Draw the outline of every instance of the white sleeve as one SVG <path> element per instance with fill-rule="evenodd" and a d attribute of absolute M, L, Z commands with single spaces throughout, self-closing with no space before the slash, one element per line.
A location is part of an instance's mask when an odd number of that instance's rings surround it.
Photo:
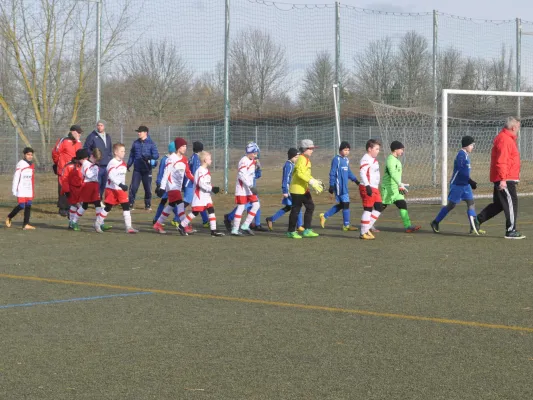
<path fill-rule="evenodd" d="M 212 189 L 212 186 L 210 182 L 206 182 L 206 178 L 205 180 L 206 175 L 203 176 L 198 179 L 198 185 L 203 192 L 210 193 Z"/>
<path fill-rule="evenodd" d="M 95 168 L 95 164 L 93 164 L 86 168 L 86 170 L 85 175 L 88 180 L 91 180 L 97 177 L 98 175 L 98 168 Z"/>
<path fill-rule="evenodd" d="M 249 178 L 246 171 L 247 171 L 247 166 L 242 163 L 239 163 L 239 168 L 237 178 L 241 183 L 242 181 L 242 185 L 248 188 L 252 185 L 251 184 L 248 180 Z"/>
<path fill-rule="evenodd" d="M 368 179 L 367 173 L 370 167 L 370 164 L 367 163 L 366 160 L 362 160 L 361 163 L 362 163 L 360 169 L 360 182 L 365 186 L 371 185 Z"/>
<path fill-rule="evenodd" d="M 12 186 L 12 192 L 14 196 L 17 196 L 18 185 L 19 185 L 21 174 L 21 169 L 17 163 L 17 168 L 14 174 Z"/>
<path fill-rule="evenodd" d="M 111 181 L 114 185 L 119 186 L 120 182 L 116 179 L 117 175 L 116 176 L 118 164 L 115 168 L 109 169 L 108 170 L 107 178 Z"/>
<path fill-rule="evenodd" d="M 166 191 L 166 188 L 171 171 L 172 168 L 173 170 L 173 163 L 167 160 L 168 164 L 165 167 L 163 175 L 161 180 L 160 187 L 161 188 Z"/>

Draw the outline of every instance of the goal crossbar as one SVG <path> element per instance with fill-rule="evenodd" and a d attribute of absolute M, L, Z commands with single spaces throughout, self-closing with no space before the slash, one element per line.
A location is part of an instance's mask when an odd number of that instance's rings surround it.
<path fill-rule="evenodd" d="M 448 194 L 448 179 L 447 175 L 448 169 L 448 95 L 452 94 L 459 95 L 497 96 L 516 97 L 533 97 L 533 92 L 521 92 L 499 91 L 459 90 L 461 89 L 442 89 L 442 103 L 441 105 L 442 121 L 441 141 L 442 145 L 442 159 L 441 182 L 441 204 L 446 206 Z"/>

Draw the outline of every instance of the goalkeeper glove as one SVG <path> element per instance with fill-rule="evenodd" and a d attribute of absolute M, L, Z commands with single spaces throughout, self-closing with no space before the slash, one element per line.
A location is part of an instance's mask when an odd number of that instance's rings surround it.
<path fill-rule="evenodd" d="M 408 193 L 407 187 L 409 187 L 409 184 L 400 183 L 399 191 L 401 195 L 402 194 Z"/>
<path fill-rule="evenodd" d="M 469 181 L 468 181 L 472 189 L 472 190 L 476 190 L 477 188 L 477 182 L 473 181 L 475 180 L 469 179 Z"/>
<path fill-rule="evenodd" d="M 322 193 L 324 189 L 324 186 L 322 182 L 318 179 L 311 179 L 309 182 L 309 186 L 311 186 L 314 191 L 318 194 Z"/>
<path fill-rule="evenodd" d="M 333 194 L 335 190 L 335 186 L 329 186 L 328 192 L 331 194 Z"/>
<path fill-rule="evenodd" d="M 218 194 L 220 191 L 220 187 L 212 187 L 212 193 L 214 194 Z"/>
<path fill-rule="evenodd" d="M 360 185 L 360 183 L 357 179 L 356 177 L 353 181 L 356 185 Z"/>
<path fill-rule="evenodd" d="M 368 186 L 365 186 L 367 195 L 370 196 L 372 196 L 372 187 L 370 185 L 366 185 Z"/>
<path fill-rule="evenodd" d="M 128 186 L 124 184 L 120 183 L 122 184 L 117 185 L 124 191 L 127 191 L 128 190 Z"/>
<path fill-rule="evenodd" d="M 257 196 L 258 194 L 257 188 L 255 187 L 250 187 L 250 190 L 252 194 Z"/>

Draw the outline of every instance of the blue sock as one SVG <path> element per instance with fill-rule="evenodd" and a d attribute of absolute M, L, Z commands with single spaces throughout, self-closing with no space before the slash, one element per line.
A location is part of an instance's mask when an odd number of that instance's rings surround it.
<path fill-rule="evenodd" d="M 277 220 L 286 213 L 284 209 L 285 208 L 283 208 L 279 210 L 270 218 L 272 222 L 275 222 Z"/>
<path fill-rule="evenodd" d="M 261 209 L 259 208 L 256 213 L 255 220 L 255 224 L 256 226 L 260 226 L 261 224 Z"/>
<path fill-rule="evenodd" d="M 227 217 L 230 222 L 232 222 L 234 219 L 237 208 L 236 206 L 228 215 L 227 213 Z"/>
<path fill-rule="evenodd" d="M 442 221 L 446 216 L 448 214 L 448 210 L 446 206 L 442 207 L 435 219 L 436 222 L 438 223 Z"/>
<path fill-rule="evenodd" d="M 302 225 L 303 227 L 303 211 L 301 211 L 298 216 L 297 223 L 297 228 L 301 227 Z"/>
<path fill-rule="evenodd" d="M 468 217 L 472 217 L 471 216 L 475 218 L 477 217 L 477 215 L 475 211 L 476 210 L 473 210 L 469 208 L 468 210 L 467 208 L 467 213 Z"/>
<path fill-rule="evenodd" d="M 341 209 L 339 205 L 340 204 L 336 204 L 327 211 L 324 215 L 326 219 L 332 216 L 337 213 Z"/>
<path fill-rule="evenodd" d="M 166 204 L 164 204 L 160 203 L 157 209 L 155 214 L 154 219 L 155 220 L 157 221 L 161 215 L 164 208 Z"/>
<path fill-rule="evenodd" d="M 178 205 L 174 206 L 173 211 L 175 215 L 173 220 L 176 222 L 180 222 L 180 220 L 178 214 L 178 206 L 176 206 Z"/>
<path fill-rule="evenodd" d="M 205 210 L 200 213 L 202 218 L 202 224 L 208 223 L 209 221 L 207 210 L 206 212 Z"/>
<path fill-rule="evenodd" d="M 343 215 L 343 225 L 345 226 L 349 226 L 350 224 L 350 209 L 343 209 L 342 213 Z"/>

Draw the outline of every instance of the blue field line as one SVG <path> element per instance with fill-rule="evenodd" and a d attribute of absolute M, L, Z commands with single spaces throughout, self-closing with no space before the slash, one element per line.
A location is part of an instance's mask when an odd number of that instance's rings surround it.
<path fill-rule="evenodd" d="M 64 303 L 73 302 L 94 300 L 111 298 L 120 297 L 125 297 L 132 296 L 154 294 L 151 292 L 137 292 L 133 293 L 127 293 L 108 295 L 97 296 L 67 299 L 36 302 L 16 304 L 0 305 L 0 309 L 20 307 L 27 307 L 39 305 L 44 305 Z"/>

